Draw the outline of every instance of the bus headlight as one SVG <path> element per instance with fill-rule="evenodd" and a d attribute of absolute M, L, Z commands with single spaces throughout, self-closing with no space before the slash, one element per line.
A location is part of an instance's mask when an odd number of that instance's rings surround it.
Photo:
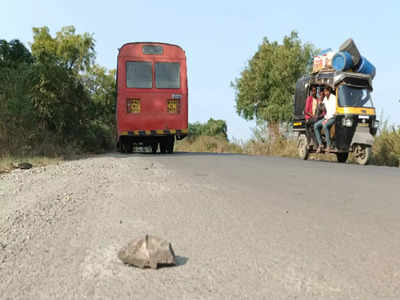
<path fill-rule="evenodd" d="M 353 125 L 353 119 L 351 118 L 346 117 L 342 119 L 342 126 L 347 127 L 352 127 Z"/>
<path fill-rule="evenodd" d="M 374 120 L 372 123 L 372 127 L 376 129 L 379 127 L 379 121 L 378 120 Z"/>

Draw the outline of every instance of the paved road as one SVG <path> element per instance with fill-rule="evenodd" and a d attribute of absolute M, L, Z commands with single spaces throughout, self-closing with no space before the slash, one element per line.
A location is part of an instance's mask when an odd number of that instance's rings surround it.
<path fill-rule="evenodd" d="M 400 169 L 335 163 L 266 157 L 179 153 L 172 155 L 130 155 L 110 154 L 27 171 L 17 171 L 0 177 L 0 293 L 3 298 L 63 298 L 130 299 L 134 298 L 171 299 L 400 299 Z M 128 241 L 146 233 L 158 235 L 171 241 L 178 256 L 178 267 L 155 270 L 141 270 L 123 265 L 115 255 Z"/>

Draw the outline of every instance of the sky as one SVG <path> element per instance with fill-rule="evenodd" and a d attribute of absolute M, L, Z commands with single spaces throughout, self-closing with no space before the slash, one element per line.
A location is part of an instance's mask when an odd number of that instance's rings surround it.
<path fill-rule="evenodd" d="M 400 94 L 399 90 L 400 60 L 400 1 L 298 1 L 232 1 L 212 1 L 144 0 L 140 1 L 44 0 L 27 1 L 0 0 L 1 17 L 0 22 L 0 39 L 20 39 L 27 47 L 32 40 L 32 27 L 48 26 L 53 35 L 64 26 L 74 25 L 78 33 L 87 32 L 93 34 L 96 42 L 97 63 L 110 69 L 116 68 L 118 48 L 126 42 L 154 41 L 178 44 L 186 51 L 188 68 L 189 98 L 189 122 L 205 122 L 210 118 L 227 120 L 229 137 L 244 141 L 252 136 L 252 130 L 255 126 L 255 121 L 246 121 L 235 112 L 235 92 L 230 83 L 239 77 L 265 36 L 271 41 L 281 41 L 285 35 L 289 35 L 292 30 L 296 30 L 302 42 L 310 42 L 320 49 L 331 48 L 335 50 L 348 38 L 353 38 L 362 55 L 376 66 L 377 74 L 374 80 L 374 88 L 373 99 L 379 115 L 393 125 L 400 125 Z"/>

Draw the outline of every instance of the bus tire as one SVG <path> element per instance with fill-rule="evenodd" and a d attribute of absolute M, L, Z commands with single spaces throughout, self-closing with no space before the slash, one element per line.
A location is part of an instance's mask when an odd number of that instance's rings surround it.
<path fill-rule="evenodd" d="M 131 143 L 125 143 L 124 147 L 125 146 L 126 153 L 132 153 L 133 151 L 133 144 Z"/>
<path fill-rule="evenodd" d="M 174 137 L 172 137 L 168 140 L 167 145 L 167 149 L 166 149 L 168 153 L 173 153 L 174 149 Z"/>
<path fill-rule="evenodd" d="M 336 153 L 337 159 L 337 161 L 341 163 L 345 163 L 347 161 L 349 153 L 347 152 L 343 152 L 341 153 Z"/>
<path fill-rule="evenodd" d="M 151 145 L 152 153 L 155 154 L 157 153 L 158 146 L 158 143 L 154 143 Z"/>
<path fill-rule="evenodd" d="M 124 153 L 128 152 L 126 150 L 126 146 L 124 142 L 119 142 L 119 149 L 120 153 Z"/>
<path fill-rule="evenodd" d="M 167 145 L 165 141 L 161 141 L 163 142 L 160 142 L 160 152 L 163 154 L 165 154 L 167 149 Z"/>

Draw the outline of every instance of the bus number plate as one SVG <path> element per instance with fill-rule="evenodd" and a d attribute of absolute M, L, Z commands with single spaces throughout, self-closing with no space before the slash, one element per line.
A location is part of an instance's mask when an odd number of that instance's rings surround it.
<path fill-rule="evenodd" d="M 127 103 L 127 107 L 128 113 L 140 113 L 141 110 L 140 99 L 128 99 Z"/>
<path fill-rule="evenodd" d="M 179 113 L 180 111 L 180 101 L 175 99 L 172 99 L 168 100 L 168 105 L 167 110 L 168 108 L 168 113 Z"/>

